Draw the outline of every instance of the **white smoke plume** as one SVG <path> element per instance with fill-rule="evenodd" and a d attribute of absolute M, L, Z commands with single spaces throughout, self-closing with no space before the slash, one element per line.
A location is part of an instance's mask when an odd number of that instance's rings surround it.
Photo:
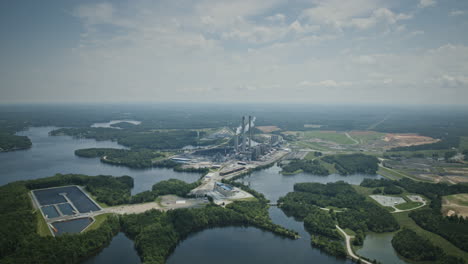
<path fill-rule="evenodd" d="M 240 124 L 238 128 L 237 126 L 236 133 L 234 134 L 238 135 L 241 134 L 242 130 L 242 123 L 241 126 Z M 253 116 L 251 121 L 250 126 L 252 129 L 255 125 L 254 121 L 255 123 L 256 118 L 257 117 Z M 244 132 L 248 132 L 249 128 L 248 123 L 247 123 L 244 129 Z"/>

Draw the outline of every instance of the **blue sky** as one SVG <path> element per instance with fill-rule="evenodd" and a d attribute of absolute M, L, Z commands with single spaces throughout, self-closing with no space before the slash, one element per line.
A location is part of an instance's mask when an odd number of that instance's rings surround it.
<path fill-rule="evenodd" d="M 140 1 L 15 1 L 0 1 L 0 102 L 79 102 L 196 101 L 230 102 L 235 101 L 337 103 L 467 104 L 468 90 L 468 1 L 438 0 L 299 0 L 295 1 L 261 0 Z"/>

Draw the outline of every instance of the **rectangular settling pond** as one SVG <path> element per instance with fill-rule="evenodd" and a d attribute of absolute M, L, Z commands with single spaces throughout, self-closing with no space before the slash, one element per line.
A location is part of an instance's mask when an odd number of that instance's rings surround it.
<path fill-rule="evenodd" d="M 55 222 L 52 224 L 55 229 L 54 232 L 57 237 L 66 233 L 78 233 L 85 229 L 88 226 L 93 222 L 93 218 L 80 218 L 76 219 L 67 221 Z"/>
<path fill-rule="evenodd" d="M 57 204 L 64 215 L 70 214 L 69 205 L 73 211 L 73 206 L 77 209 L 79 213 L 85 213 L 93 211 L 99 211 L 100 209 L 81 189 L 76 186 L 65 186 L 61 187 L 58 187 L 38 190 L 34 190 L 33 193 L 40 205 L 41 206 L 52 205 Z"/>
<path fill-rule="evenodd" d="M 54 218 L 60 216 L 58 212 L 54 206 L 52 205 L 48 206 L 45 206 L 41 208 L 42 211 L 46 217 L 47 218 Z"/>

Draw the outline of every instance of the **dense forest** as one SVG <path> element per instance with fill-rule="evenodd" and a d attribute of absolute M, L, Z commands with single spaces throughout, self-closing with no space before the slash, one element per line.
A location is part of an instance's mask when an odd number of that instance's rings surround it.
<path fill-rule="evenodd" d="M 109 216 L 98 228 L 79 234 L 65 235 L 58 237 L 40 237 L 36 231 L 39 212 L 34 210 L 28 193 L 32 189 L 74 184 L 82 185 L 97 199 L 110 204 L 116 204 L 127 201 L 120 200 L 121 195 L 131 201 L 140 195 L 131 197 L 129 191 L 133 184 L 133 178 L 126 176 L 120 177 L 75 175 L 71 174 L 63 175 L 58 174 L 52 177 L 12 183 L 0 187 L 0 263 L 77 263 L 96 252 L 101 248 L 109 243 L 112 238 L 118 231 L 122 230 L 135 240 L 135 245 L 142 259 L 148 263 L 163 263 L 177 243 L 192 233 L 208 228 L 231 225 L 246 226 L 254 226 L 290 238 L 296 238 L 298 234 L 273 223 L 268 216 L 268 206 L 265 199 L 260 199 L 253 201 L 240 201 L 230 204 L 224 208 L 214 205 L 210 205 L 205 208 L 172 210 L 165 213 L 154 210 L 136 215 L 126 215 L 121 218 Z M 146 197 L 141 201 L 154 200 L 157 195 L 169 194 L 186 195 L 194 185 L 172 179 L 167 181 L 155 184 L 152 189 L 150 198 Z"/>
<path fill-rule="evenodd" d="M 342 175 L 347 175 L 356 173 L 375 174 L 377 173 L 379 160 L 376 157 L 359 153 L 354 154 L 343 154 L 327 156 L 323 157 L 322 160 L 331 164 L 334 164 L 336 170 Z"/>
<path fill-rule="evenodd" d="M 143 148 L 155 150 L 164 149 L 178 149 L 188 145 L 197 145 L 201 144 L 198 139 L 198 134 L 196 131 L 186 130 L 156 131 L 141 131 L 125 130 L 110 128 L 61 128 L 50 132 L 51 136 L 64 135 L 72 136 L 78 138 L 91 138 L 99 141 L 106 140 L 118 141 L 116 142 L 122 145 L 134 149 L 141 149 Z M 209 144 L 209 142 L 204 142 L 204 144 Z"/>
<path fill-rule="evenodd" d="M 120 165 L 127 166 L 133 168 L 148 168 L 152 167 L 154 162 L 157 160 L 165 157 L 165 154 L 147 149 L 131 150 L 124 149 L 102 148 L 90 148 L 88 149 L 81 149 L 75 150 L 75 155 L 82 157 L 90 158 L 94 158 L 98 157 L 102 162 L 116 165 Z"/>
<path fill-rule="evenodd" d="M 317 160 L 307 160 L 303 159 L 305 160 L 293 160 L 289 163 L 283 166 L 282 167 L 282 173 L 285 174 L 293 174 L 301 172 L 304 172 L 316 175 L 321 175 L 325 176 L 330 174 L 329 173 L 328 169 L 321 165 L 319 161 Z"/>
<path fill-rule="evenodd" d="M 36 232 L 38 217 L 42 217 L 39 212 L 33 209 L 29 193 L 28 187 L 39 185 L 47 185 L 46 180 L 42 179 L 40 183 L 36 181 L 16 182 L 5 185 L 0 187 L 0 263 L 77 263 L 81 261 L 109 243 L 113 236 L 119 231 L 120 227 L 119 221 L 117 217 L 110 217 L 96 229 L 84 233 L 80 235 L 66 235 L 58 237 L 46 236 L 48 237 L 42 237 Z M 53 178 L 53 183 L 61 183 Z"/>
<path fill-rule="evenodd" d="M 447 256 L 442 249 L 438 247 L 433 245 L 429 240 L 423 238 L 413 231 L 405 228 L 394 236 L 391 242 L 394 249 L 401 255 L 406 258 L 416 261 L 431 261 L 432 263 L 447 264 L 462 264 L 466 262 L 462 259 L 451 256 Z"/>
<path fill-rule="evenodd" d="M 409 215 L 418 225 L 425 229 L 429 231 L 437 234 L 443 237 L 459 248 L 468 251 L 468 220 L 466 220 L 462 217 L 455 216 L 447 217 L 442 216 L 440 212 L 436 213 L 430 209 L 420 210 L 412 211 Z"/>
<path fill-rule="evenodd" d="M 461 249 L 468 251 L 468 221 L 461 217 L 454 216 L 450 217 L 444 217 L 441 213 L 441 200 L 443 196 L 461 193 L 468 193 L 468 185 L 459 184 L 455 185 L 450 185 L 443 183 L 434 184 L 432 183 L 418 182 L 405 178 L 398 181 L 391 181 L 382 179 L 378 180 L 364 180 L 360 185 L 367 187 L 378 187 L 395 185 L 411 193 L 415 193 L 423 195 L 427 197 L 431 200 L 430 208 L 413 211 L 408 214 L 418 225 L 427 230 L 443 237 Z"/>
<path fill-rule="evenodd" d="M 3 152 L 16 150 L 27 149 L 31 147 L 32 146 L 32 142 L 31 141 L 28 137 L 24 136 L 19 136 L 0 130 L 0 152 Z"/>
<path fill-rule="evenodd" d="M 393 216 L 386 210 L 372 202 L 367 201 L 363 195 L 357 193 L 351 185 L 343 182 L 327 183 L 329 184 L 311 183 L 299 183 L 294 185 L 294 191 L 279 199 L 280 207 L 284 210 L 286 214 L 292 215 L 300 219 L 306 217 L 309 210 L 315 206 L 322 207 L 333 207 L 342 208 L 340 213 L 336 213 L 334 217 L 339 226 L 343 228 L 348 228 L 354 231 L 356 235 L 353 241 L 354 245 L 362 245 L 365 233 L 369 231 L 376 232 L 389 232 L 398 230 L 399 226 Z"/>
<path fill-rule="evenodd" d="M 304 222 L 306 229 L 310 232 L 313 237 L 313 243 L 317 246 L 334 255 L 341 255 L 341 248 L 336 245 L 337 236 L 335 223 L 344 228 L 348 228 L 356 232 L 356 238 L 353 243 L 361 246 L 366 232 L 370 231 L 377 232 L 387 232 L 394 231 L 399 229 L 399 225 L 389 212 L 377 205 L 366 200 L 365 197 L 357 193 L 351 185 L 343 182 L 327 183 L 329 184 L 311 183 L 299 183 L 294 185 L 294 192 L 289 193 L 278 200 L 280 208 L 288 215 L 291 215 Z M 332 209 L 327 212 L 319 208 L 321 207 L 334 207 L 341 208 L 339 213 L 334 212 Z"/>

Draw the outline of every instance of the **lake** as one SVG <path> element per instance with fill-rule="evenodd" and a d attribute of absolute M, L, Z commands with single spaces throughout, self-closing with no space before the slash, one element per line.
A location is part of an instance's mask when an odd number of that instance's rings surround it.
<path fill-rule="evenodd" d="M 301 239 L 295 240 L 286 239 L 253 227 L 231 227 L 210 229 L 199 232 L 190 236 L 179 244 L 166 263 L 241 263 L 245 264 L 250 263 L 352 263 L 348 260 L 337 259 L 321 252 L 310 245 L 310 236 L 304 229 L 303 224 L 287 216 L 279 208 L 273 207 L 269 211 L 273 222 L 294 230 L 300 234 Z M 97 141 L 90 139 L 75 139 L 68 136 L 48 136 L 49 132 L 56 127 L 34 127 L 17 134 L 29 136 L 33 144 L 32 149 L 10 152 L 0 153 L 0 185 L 6 184 L 13 181 L 39 178 L 51 176 L 57 173 L 76 173 L 90 175 L 111 175 L 115 176 L 128 175 L 133 177 L 135 181 L 135 186 L 132 191 L 133 194 L 152 189 L 152 185 L 162 180 L 174 178 L 190 182 L 196 181 L 201 175 L 196 173 L 182 173 L 167 169 L 156 168 L 148 169 L 134 169 L 102 163 L 96 158 L 82 158 L 74 155 L 74 150 L 84 148 L 125 148 L 115 142 L 105 141 Z M 254 172 L 239 181 L 262 193 L 271 201 L 275 201 L 280 197 L 293 190 L 293 185 L 298 182 L 317 182 L 324 183 L 342 180 L 354 184 L 358 184 L 365 178 L 373 178 L 381 176 L 359 175 L 342 176 L 338 175 L 319 176 L 302 173 L 295 175 L 286 176 L 279 174 L 280 167 L 274 166 L 267 169 Z M 89 259 L 84 263 L 139 263 L 140 261 L 131 241 L 120 232 L 108 246 L 95 256 Z M 364 248 L 358 251 L 361 255 L 377 259 L 383 263 L 406 263 L 404 262 L 391 262 L 399 260 L 389 244 L 392 235 L 387 235 L 382 238 L 373 236 L 366 237 Z"/>
<path fill-rule="evenodd" d="M 66 174 L 71 173 L 91 175 L 110 175 L 117 176 L 128 175 L 134 177 L 134 187 L 131 194 L 134 194 L 151 189 L 152 185 L 160 181 L 174 178 L 189 182 L 193 182 L 199 179 L 201 175 L 197 173 L 193 173 L 175 172 L 171 169 L 160 168 L 142 169 L 134 169 L 102 163 L 98 158 L 84 158 L 75 156 L 73 152 L 77 149 L 88 148 L 126 148 L 114 142 L 108 141 L 97 141 L 93 139 L 77 139 L 67 136 L 49 136 L 48 133 L 57 127 L 33 127 L 25 131 L 16 134 L 27 136 L 31 139 L 33 145 L 31 149 L 9 152 L 4 152 L 0 153 L 0 186 L 13 181 L 33 179 L 52 176 L 58 173 Z"/>

